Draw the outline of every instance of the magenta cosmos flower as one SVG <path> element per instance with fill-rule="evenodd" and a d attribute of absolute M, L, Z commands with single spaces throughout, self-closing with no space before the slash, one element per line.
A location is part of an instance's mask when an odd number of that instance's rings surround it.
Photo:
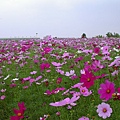
<path fill-rule="evenodd" d="M 50 64 L 48 63 L 42 63 L 40 66 L 40 68 L 42 71 L 46 69 L 50 68 Z"/>
<path fill-rule="evenodd" d="M 105 103 L 102 103 L 97 106 L 98 109 L 97 110 L 98 116 L 104 118 L 102 119 L 106 119 L 106 118 L 111 116 L 112 110 L 112 108 L 110 108 L 110 105 Z"/>
<path fill-rule="evenodd" d="M 52 48 L 48 47 L 47 47 L 43 48 L 43 49 L 45 53 L 46 54 L 50 53 L 52 50 Z"/>
<path fill-rule="evenodd" d="M 99 47 L 95 47 L 93 51 L 94 51 L 94 53 L 98 54 L 100 52 L 100 48 Z"/>
<path fill-rule="evenodd" d="M 99 91 L 98 89 L 98 94 L 100 94 L 100 98 L 103 99 L 108 100 L 112 98 L 112 95 L 115 91 L 114 83 L 110 82 L 111 81 L 106 80 L 104 84 L 103 82 L 100 86 Z"/>
<path fill-rule="evenodd" d="M 85 84 L 82 85 L 87 88 L 89 88 L 94 85 L 94 80 L 96 80 L 96 78 L 92 72 L 86 71 L 85 70 L 85 74 L 81 74 L 80 82 Z"/>
<path fill-rule="evenodd" d="M 11 115 L 10 120 L 19 120 L 24 118 L 24 113 L 26 109 L 25 104 L 24 106 L 24 102 L 20 103 L 18 103 L 18 105 L 19 109 L 14 108 L 13 110 L 16 115 L 17 116 L 12 116 Z"/>

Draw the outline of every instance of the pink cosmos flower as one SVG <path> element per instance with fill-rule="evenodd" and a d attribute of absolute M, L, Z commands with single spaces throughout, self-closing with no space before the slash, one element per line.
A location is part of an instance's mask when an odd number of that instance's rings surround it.
<path fill-rule="evenodd" d="M 65 52 L 65 54 L 64 52 L 62 58 L 69 57 L 69 53 Z"/>
<path fill-rule="evenodd" d="M 91 71 L 92 69 L 91 64 L 89 61 L 85 62 L 83 71 L 84 70 L 87 71 Z"/>
<path fill-rule="evenodd" d="M 63 95 L 67 95 L 65 94 L 69 93 L 70 89 L 67 89 L 66 91 L 61 94 Z"/>
<path fill-rule="evenodd" d="M 108 53 L 109 47 L 110 46 L 104 46 L 102 49 L 102 53 L 104 54 Z"/>
<path fill-rule="evenodd" d="M 35 64 L 39 63 L 39 60 L 35 59 L 34 62 Z"/>
<path fill-rule="evenodd" d="M 77 101 L 80 97 L 81 96 L 76 96 L 78 97 L 74 96 L 70 99 L 71 98 L 65 98 L 65 99 L 58 102 L 52 103 L 49 104 L 52 106 L 57 106 L 55 107 L 68 105 L 74 106 L 77 104 L 73 102 Z"/>
<path fill-rule="evenodd" d="M 81 74 L 85 74 L 85 70 L 83 69 L 81 70 L 80 71 Z"/>
<path fill-rule="evenodd" d="M 79 61 L 83 60 L 83 57 L 81 56 L 79 57 L 74 60 L 75 62 L 79 62 Z"/>
<path fill-rule="evenodd" d="M 50 68 L 50 64 L 48 63 L 42 63 L 40 66 L 40 68 L 42 71 L 46 69 Z"/>
<path fill-rule="evenodd" d="M 111 116 L 112 110 L 112 108 L 110 108 L 110 105 L 103 102 L 104 103 L 99 104 L 97 107 L 98 109 L 97 110 L 98 116 L 104 118 L 102 119 L 106 119 L 106 118 Z"/>
<path fill-rule="evenodd" d="M 7 89 L 1 89 L 0 91 L 3 92 L 7 91 L 5 90 Z"/>
<path fill-rule="evenodd" d="M 109 67 L 114 66 L 120 66 L 120 57 L 118 58 L 116 58 L 113 62 L 112 61 L 110 65 L 108 65 Z"/>
<path fill-rule="evenodd" d="M 23 89 L 26 89 L 30 86 L 23 86 Z"/>
<path fill-rule="evenodd" d="M 62 78 L 57 78 L 56 83 L 56 84 L 60 84 L 62 82 Z"/>
<path fill-rule="evenodd" d="M 102 57 L 102 60 L 108 60 L 109 61 L 113 59 L 111 57 L 106 55 L 107 56 Z"/>
<path fill-rule="evenodd" d="M 7 97 L 4 95 L 3 95 L 0 97 L 1 100 L 3 100 Z"/>
<path fill-rule="evenodd" d="M 72 77 L 71 75 L 71 79 L 74 80 L 78 78 L 78 77 L 75 73 Z"/>
<path fill-rule="evenodd" d="M 81 74 L 80 81 L 81 83 L 85 83 L 82 85 L 85 86 L 87 88 L 89 88 L 94 85 L 94 80 L 96 80 L 96 78 L 92 72 L 86 71 L 85 70 L 85 74 Z"/>
<path fill-rule="evenodd" d="M 51 72 L 51 70 L 46 70 L 47 73 Z"/>
<path fill-rule="evenodd" d="M 94 53 L 98 54 L 100 52 L 100 48 L 99 47 L 95 47 L 93 51 L 94 51 Z"/>
<path fill-rule="evenodd" d="M 42 77 L 43 76 L 39 76 L 34 80 L 36 81 L 40 80 Z"/>
<path fill-rule="evenodd" d="M 56 112 L 56 115 L 59 116 L 60 116 L 60 112 Z"/>
<path fill-rule="evenodd" d="M 52 48 L 48 47 L 46 47 L 42 50 L 44 50 L 45 54 L 47 54 L 51 52 L 52 50 Z"/>
<path fill-rule="evenodd" d="M 89 120 L 89 118 L 84 116 L 78 119 L 79 120 Z"/>
<path fill-rule="evenodd" d="M 80 93 L 84 96 L 88 96 L 92 94 L 91 90 L 90 89 L 90 93 L 86 87 L 80 87 Z"/>
<path fill-rule="evenodd" d="M 79 88 L 83 86 L 80 86 L 84 84 L 83 83 L 78 83 L 74 85 L 73 84 L 72 88 Z"/>
<path fill-rule="evenodd" d="M 62 65 L 61 63 L 53 62 L 52 61 L 52 65 L 56 67 L 58 67 Z"/>
<path fill-rule="evenodd" d="M 11 89 L 12 87 L 16 87 L 16 84 L 12 83 L 13 84 L 10 84 Z"/>
<path fill-rule="evenodd" d="M 116 70 L 110 74 L 113 76 L 118 75 L 119 71 L 117 70 Z"/>
<path fill-rule="evenodd" d="M 45 120 L 50 116 L 48 115 L 44 115 L 44 117 L 40 117 L 40 120 Z"/>
<path fill-rule="evenodd" d="M 109 75 L 107 74 L 103 74 L 99 76 L 96 76 L 96 79 L 99 79 L 104 77 Z"/>
<path fill-rule="evenodd" d="M 117 90 L 118 93 L 120 93 L 120 87 L 118 87 Z"/>
<path fill-rule="evenodd" d="M 56 94 L 60 91 L 62 91 L 66 89 L 63 87 L 59 88 L 57 88 L 51 91 L 49 90 L 45 90 L 47 91 L 43 94 L 49 95 Z"/>
<path fill-rule="evenodd" d="M 31 75 L 33 75 L 37 73 L 37 71 L 34 71 L 30 72 Z"/>
<path fill-rule="evenodd" d="M 73 93 L 72 93 L 74 97 L 80 96 L 82 94 L 79 92 L 73 91 Z M 71 94 L 71 91 L 70 92 Z"/>
<path fill-rule="evenodd" d="M 25 78 L 22 79 L 25 81 L 30 80 L 32 78 L 29 76 Z"/>
<path fill-rule="evenodd" d="M 70 72 L 67 72 L 66 71 L 65 76 L 70 76 L 74 75 L 75 71 L 74 70 L 70 70 Z"/>
<path fill-rule="evenodd" d="M 83 50 L 82 52 L 87 54 L 91 54 L 93 51 L 94 50 L 90 50 L 86 49 L 87 50 Z"/>
<path fill-rule="evenodd" d="M 29 79 L 30 85 L 34 82 L 35 82 L 35 79 L 31 78 L 30 81 Z"/>
<path fill-rule="evenodd" d="M 105 83 L 100 84 L 100 87 L 98 91 L 98 94 L 100 94 L 100 98 L 103 99 L 108 100 L 112 98 L 112 95 L 115 91 L 114 83 L 111 82 L 107 80 L 106 79 Z"/>
<path fill-rule="evenodd" d="M 94 72 L 98 71 L 104 67 L 101 63 L 100 60 L 96 60 L 94 61 L 93 61 L 91 66 L 94 71 Z"/>
<path fill-rule="evenodd" d="M 63 70 L 57 69 L 56 71 L 62 75 L 64 75 L 64 71 Z"/>

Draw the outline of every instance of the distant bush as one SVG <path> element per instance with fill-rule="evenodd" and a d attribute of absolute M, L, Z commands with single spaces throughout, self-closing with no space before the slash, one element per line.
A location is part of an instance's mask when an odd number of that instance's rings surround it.
<path fill-rule="evenodd" d="M 99 38 L 103 38 L 105 36 L 99 35 L 95 37 Z"/>
<path fill-rule="evenodd" d="M 111 37 L 120 38 L 120 34 L 114 32 L 114 34 L 110 32 L 109 31 L 106 35 L 107 37 Z"/>

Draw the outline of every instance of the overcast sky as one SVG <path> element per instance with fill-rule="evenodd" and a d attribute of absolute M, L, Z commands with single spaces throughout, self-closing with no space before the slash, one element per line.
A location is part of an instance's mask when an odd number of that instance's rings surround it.
<path fill-rule="evenodd" d="M 0 0 L 0 38 L 3 37 L 32 37 L 36 36 L 36 33 L 38 33 L 38 37 L 42 38 L 43 37 L 47 35 L 50 35 L 54 37 L 81 37 L 81 33 L 86 33 L 87 37 L 90 37 L 98 35 L 104 35 L 108 32 L 115 32 L 120 34 L 120 0 Z"/>

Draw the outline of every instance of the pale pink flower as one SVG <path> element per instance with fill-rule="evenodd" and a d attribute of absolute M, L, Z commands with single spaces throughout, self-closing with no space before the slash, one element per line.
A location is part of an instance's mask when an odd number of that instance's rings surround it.
<path fill-rule="evenodd" d="M 82 74 L 85 74 L 85 70 L 83 69 L 84 70 L 80 70 L 81 75 Z"/>
<path fill-rule="evenodd" d="M 92 94 L 91 89 L 89 92 L 88 89 L 85 87 L 80 87 L 80 93 L 84 96 L 88 96 Z"/>
<path fill-rule="evenodd" d="M 60 116 L 60 112 L 56 112 L 56 115 L 59 116 Z"/>
<path fill-rule="evenodd" d="M 112 76 L 118 75 L 119 71 L 117 70 L 116 70 L 110 74 L 112 74 Z"/>
<path fill-rule="evenodd" d="M 89 120 L 89 118 L 84 116 L 82 116 L 82 117 L 77 120 Z"/>
<path fill-rule="evenodd" d="M 71 98 L 66 98 L 58 102 L 52 103 L 49 104 L 52 106 L 57 106 L 55 107 L 68 105 L 74 106 L 77 104 L 73 102 L 77 101 L 80 97 L 81 96 L 76 96 L 78 97 L 74 96 L 70 99 Z"/>
<path fill-rule="evenodd" d="M 29 80 L 30 84 L 30 87 L 32 83 L 35 82 L 35 78 L 34 80 L 33 78 Z"/>
<path fill-rule="evenodd" d="M 84 84 L 82 83 L 78 83 L 74 85 L 73 84 L 72 88 L 79 88 Z"/>
<path fill-rule="evenodd" d="M 58 67 L 62 65 L 61 63 L 53 62 L 52 61 L 52 65 L 56 67 Z"/>
<path fill-rule="evenodd" d="M 112 109 L 109 104 L 107 104 L 103 102 L 104 103 L 99 104 L 97 107 L 98 109 L 97 110 L 98 116 L 104 118 L 102 119 L 106 119 L 106 118 L 111 116 L 112 110 Z"/>
<path fill-rule="evenodd" d="M 66 71 L 65 76 L 70 76 L 74 75 L 75 71 L 74 70 L 70 70 L 70 72 L 67 72 Z"/>
<path fill-rule="evenodd" d="M 27 86 L 23 86 L 23 89 L 27 89 L 29 87 Z"/>
<path fill-rule="evenodd" d="M 7 90 L 5 89 L 1 89 L 1 92 L 5 92 Z"/>
<path fill-rule="evenodd" d="M 43 76 L 39 76 L 34 80 L 36 81 L 40 80 L 42 77 Z"/>
<path fill-rule="evenodd" d="M 4 95 L 3 95 L 0 97 L 1 100 L 3 100 L 7 97 Z"/>
<path fill-rule="evenodd" d="M 51 70 L 46 70 L 46 72 L 51 72 Z"/>
<path fill-rule="evenodd" d="M 30 72 L 31 75 L 33 75 L 37 73 L 37 71 L 34 71 Z"/>

